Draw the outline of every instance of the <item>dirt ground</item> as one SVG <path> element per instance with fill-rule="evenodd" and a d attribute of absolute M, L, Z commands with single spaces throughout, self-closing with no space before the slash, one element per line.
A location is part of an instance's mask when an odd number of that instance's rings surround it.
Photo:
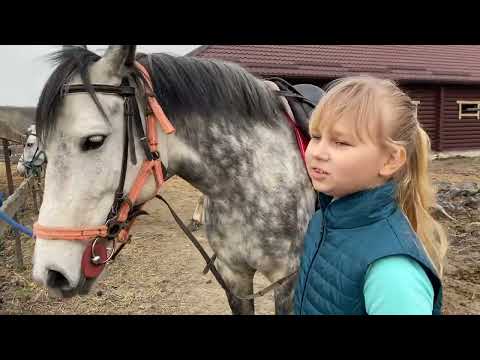
<path fill-rule="evenodd" d="M 145 208 L 151 215 L 139 218 L 132 232 L 134 236 L 131 242 L 108 268 L 105 275 L 89 295 L 65 300 L 51 299 L 44 289 L 33 283 L 31 277 L 32 239 L 22 236 L 23 256 L 25 264 L 25 271 L 17 271 L 15 267 L 15 250 L 13 240 L 9 237 L 0 242 L 0 314 L 231 314 L 224 293 L 211 274 L 203 275 L 204 262 L 200 255 L 176 224 L 165 205 L 159 201 L 152 201 Z M 441 221 L 449 230 L 450 247 L 444 283 L 444 314 L 480 314 L 480 240 L 478 231 L 471 231 L 471 223 L 480 221 L 479 211 L 474 211 L 457 218 L 457 223 L 447 220 Z M 457 158 L 433 161 L 433 179 L 437 181 L 448 181 L 453 183 L 472 182 L 480 183 L 480 158 Z M 180 178 L 172 178 L 161 192 L 185 222 L 189 222 L 200 193 Z M 256 314 L 274 314 L 273 294 L 269 293 L 255 302 Z M 20 222 L 30 227 L 35 216 L 30 206 L 20 217 Z M 6 180 L 3 164 L 0 164 L 0 192 L 6 192 Z M 268 281 L 258 274 L 255 278 L 255 291 L 268 285 Z M 202 228 L 196 234 L 204 247 L 211 253 Z M 16 187 L 21 182 L 21 178 L 15 177 Z"/>

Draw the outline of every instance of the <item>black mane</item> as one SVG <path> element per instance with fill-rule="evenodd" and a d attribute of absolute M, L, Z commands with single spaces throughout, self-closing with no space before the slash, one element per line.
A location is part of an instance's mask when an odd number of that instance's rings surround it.
<path fill-rule="evenodd" d="M 166 114 L 175 122 L 186 120 L 191 121 L 193 116 L 198 115 L 204 118 L 210 119 L 215 115 L 221 114 L 227 118 L 233 118 L 247 122 L 265 122 L 269 125 L 273 123 L 280 105 L 279 99 L 263 86 L 259 80 L 238 65 L 217 60 L 182 56 L 176 57 L 165 54 L 152 54 L 151 61 L 155 93 Z M 150 68 L 146 56 L 141 54 L 138 61 Z"/>
<path fill-rule="evenodd" d="M 152 54 L 149 61 L 146 54 L 137 54 L 137 60 L 149 69 L 152 79 L 156 96 L 166 114 L 176 126 L 181 125 L 188 126 L 187 121 L 197 118 L 211 119 L 215 115 L 236 121 L 243 121 L 247 125 L 260 122 L 273 126 L 280 107 L 279 99 L 263 86 L 258 79 L 237 65 L 221 61 L 182 56 L 178 57 L 165 54 Z M 57 66 L 49 78 L 39 98 L 36 115 L 37 134 L 45 141 L 56 125 L 55 111 L 61 100 L 61 88 L 74 74 L 79 74 L 87 87 L 90 83 L 88 68 L 91 64 L 99 60 L 100 56 L 82 47 L 72 46 L 55 52 L 49 57 Z M 89 92 L 101 112 L 105 115 L 92 88 Z"/>

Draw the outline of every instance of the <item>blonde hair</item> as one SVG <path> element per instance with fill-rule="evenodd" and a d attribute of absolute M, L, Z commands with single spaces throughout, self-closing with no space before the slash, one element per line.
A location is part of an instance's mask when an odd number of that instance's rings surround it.
<path fill-rule="evenodd" d="M 417 120 L 415 106 L 410 98 L 391 80 L 374 78 L 370 76 L 354 76 L 337 80 L 330 85 L 328 90 L 312 114 L 310 121 L 310 132 L 313 133 L 330 127 L 344 115 L 353 115 L 355 136 L 363 141 L 366 136 L 382 146 L 395 145 L 403 146 L 406 152 L 406 163 L 394 176 L 397 186 L 396 198 L 398 203 L 421 242 L 429 259 L 440 277 L 443 275 L 444 261 L 448 246 L 447 235 L 441 224 L 432 217 L 431 211 L 436 205 L 436 193 L 432 185 L 429 172 L 430 152 L 430 139 Z"/>

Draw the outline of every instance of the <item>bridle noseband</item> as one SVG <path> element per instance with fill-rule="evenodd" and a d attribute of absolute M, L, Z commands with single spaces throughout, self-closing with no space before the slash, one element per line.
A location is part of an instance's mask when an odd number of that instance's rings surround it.
<path fill-rule="evenodd" d="M 121 96 L 124 100 L 124 116 L 125 120 L 121 175 L 112 206 L 104 225 L 91 227 L 73 228 L 54 227 L 42 226 L 38 222 L 34 224 L 34 236 L 49 240 L 62 240 L 83 241 L 91 243 L 85 250 L 82 261 L 82 269 L 86 278 L 96 278 L 102 271 L 106 263 L 114 258 L 123 247 L 130 240 L 129 231 L 136 217 L 146 213 L 140 209 L 144 204 L 134 205 L 140 194 L 148 178 L 153 174 L 156 184 L 156 193 L 158 193 L 165 180 L 164 175 L 165 169 L 161 163 L 157 137 L 156 126 L 158 122 L 165 134 L 172 134 L 175 130 L 155 98 L 150 77 L 146 69 L 139 63 L 135 61 L 135 66 L 141 72 L 145 85 L 147 98 L 145 109 L 141 109 L 136 97 L 137 93 L 134 81 L 128 77 L 123 78 L 120 86 L 92 84 L 91 88 L 96 92 Z M 139 137 L 141 146 L 145 154 L 145 158 L 132 187 L 127 195 L 124 194 L 124 189 L 128 158 L 128 151 L 130 146 L 131 161 L 136 164 L 134 137 L 134 129 Z M 83 93 L 88 92 L 87 85 L 63 85 L 60 96 L 66 96 L 73 93 Z M 113 248 L 108 255 L 104 244 L 98 240 L 113 240 Z M 143 128 L 142 119 L 145 121 L 146 133 Z M 116 248 L 117 241 L 121 244 Z"/>

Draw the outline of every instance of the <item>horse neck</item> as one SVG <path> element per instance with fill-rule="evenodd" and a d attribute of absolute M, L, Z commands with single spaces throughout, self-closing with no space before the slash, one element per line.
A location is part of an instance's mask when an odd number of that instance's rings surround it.
<path fill-rule="evenodd" d="M 265 163 L 269 161 L 272 166 L 281 167 L 283 162 L 288 156 L 282 155 L 283 151 L 294 153 L 291 129 L 281 125 L 277 128 L 273 128 L 263 125 L 260 121 L 256 124 L 242 127 L 237 125 L 245 123 L 244 119 L 236 118 L 228 119 L 221 116 L 217 118 L 197 119 L 185 123 L 197 125 L 186 129 L 178 127 L 175 135 L 170 135 L 168 142 L 168 173 L 178 175 L 200 191 L 212 198 L 227 196 L 232 189 L 240 189 L 248 187 L 253 182 L 258 182 L 261 177 L 269 174 L 273 170 Z"/>

